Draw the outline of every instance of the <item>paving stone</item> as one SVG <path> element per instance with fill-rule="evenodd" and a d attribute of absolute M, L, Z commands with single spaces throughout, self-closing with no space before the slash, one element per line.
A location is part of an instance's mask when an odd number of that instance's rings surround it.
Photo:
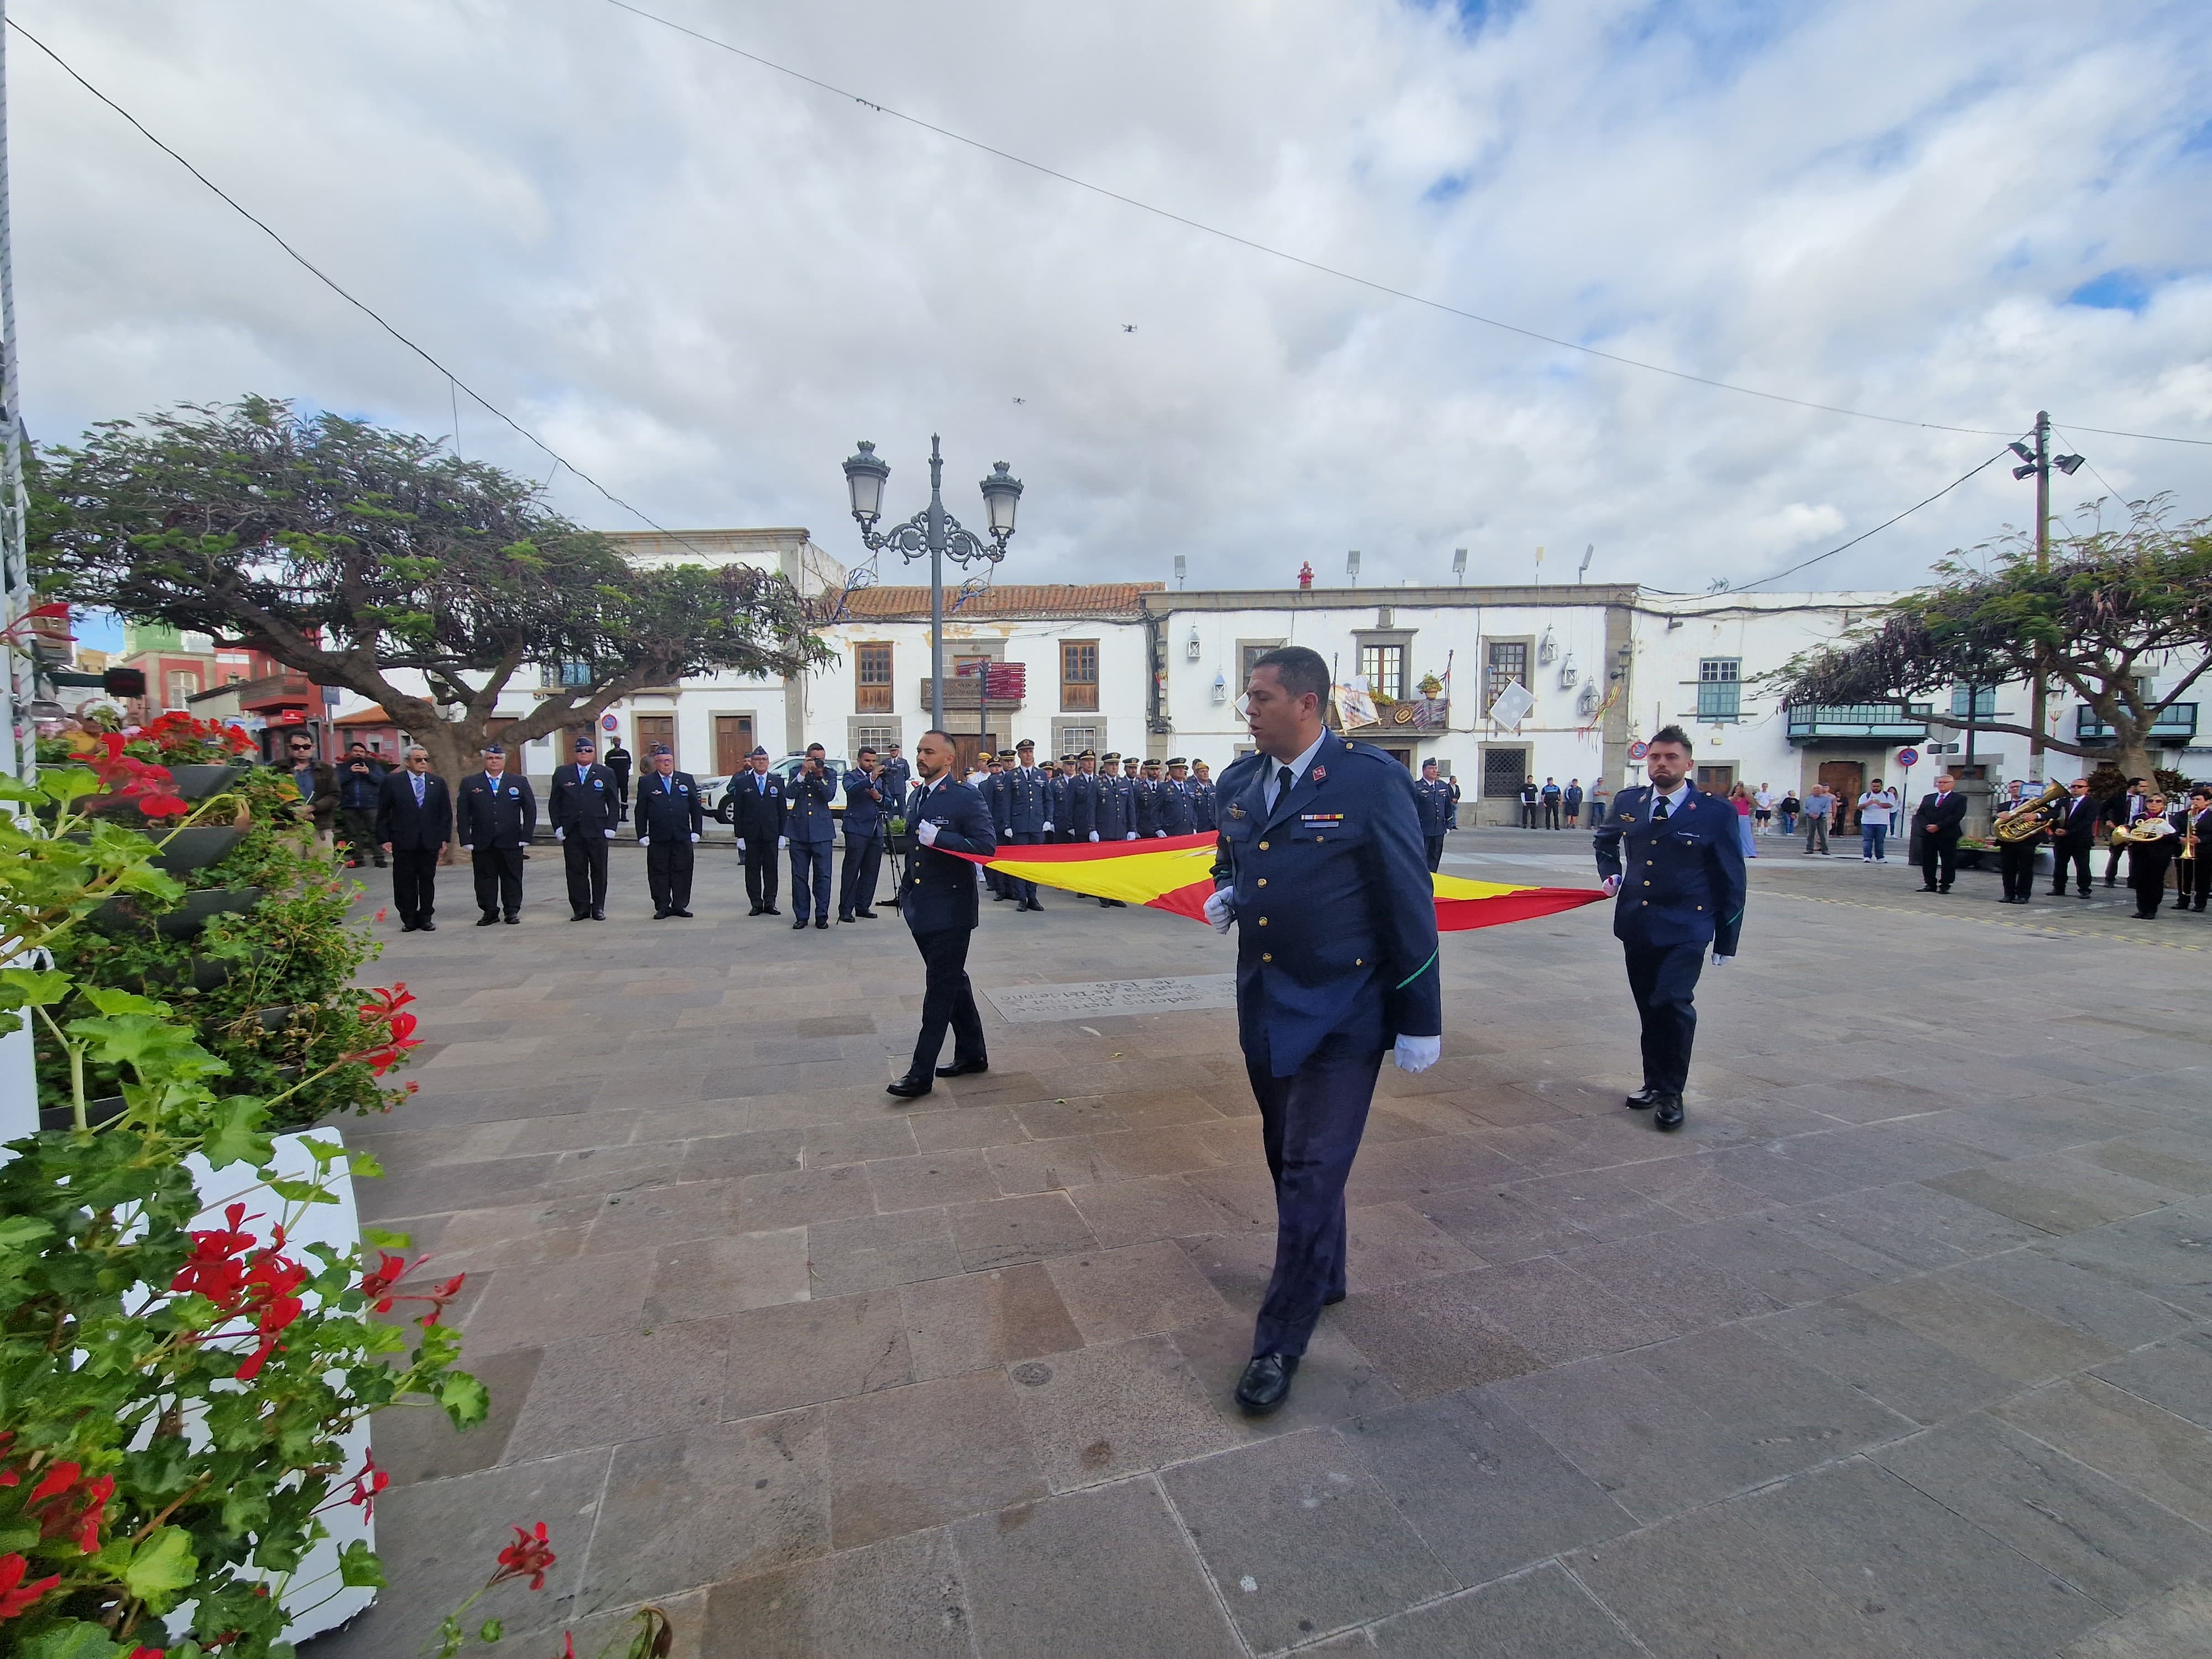
<path fill-rule="evenodd" d="M 988 1368 L 1079 1346 L 1083 1340 L 1048 1273 L 1042 1264 L 1026 1264 L 904 1285 L 900 1293 L 915 1381 L 924 1381 Z"/>
<path fill-rule="evenodd" d="M 1023 1139 L 1025 1133 L 1019 1118 L 1010 1107 L 988 1105 L 963 1105 L 955 1109 L 913 1114 L 903 1118 L 921 1152 L 928 1152 L 988 1147 Z"/>
<path fill-rule="evenodd" d="M 1543 1201 L 1542 1191 L 1530 1192 L 1525 1183 L 1501 1188 L 1477 1188 L 1424 1200 L 1414 1208 L 1484 1261 L 1500 1265 L 1599 1242 Z"/>
<path fill-rule="evenodd" d="M 2002 1400 L 2017 1391 L 2017 1383 L 1961 1358 L 1953 1351 L 1884 1316 L 1853 1298 L 1798 1308 L 1746 1322 L 1746 1328 L 1863 1392 L 1893 1410 L 1923 1424 L 1940 1421 Z"/>
<path fill-rule="evenodd" d="M 1457 1587 L 1370 1474 L 1355 1446 L 1334 1431 L 1317 1430 L 1286 1436 L 1173 1468 L 1160 1477 L 1247 1645 L 1256 1650 L 1276 1649 L 1370 1620 Z"/>
<path fill-rule="evenodd" d="M 695 1239 L 658 1249 L 651 1287 L 646 1304 L 646 1319 L 654 1323 L 715 1316 L 809 1298 L 807 1230 L 796 1228 L 774 1231 Z"/>
<path fill-rule="evenodd" d="M 968 1594 L 949 1534 L 940 1529 L 914 1533 L 864 1548 L 847 1550 L 799 1565 L 715 1586 L 708 1594 L 701 1652 L 710 1659 L 974 1659 Z"/>
<path fill-rule="evenodd" d="M 2212 1334 L 2193 1329 L 2140 1350 L 2123 1358 L 2094 1368 L 2093 1376 L 2206 1428 L 2212 1429 Z"/>
<path fill-rule="evenodd" d="M 1176 1243 L 1160 1241 L 1111 1250 L 1095 1250 L 1057 1257 L 1044 1264 L 1085 1342 L 1097 1343 L 1142 1334 L 1164 1331 L 1219 1316 L 1229 1310 L 1221 1297 Z"/>
<path fill-rule="evenodd" d="M 1098 1242 L 1066 1194 L 1054 1193 L 955 1206 L 949 1214 L 963 1267 L 970 1272 L 1006 1267 L 1098 1246 Z"/>
<path fill-rule="evenodd" d="M 1770 1202 L 1765 1194 L 1727 1178 L 1708 1156 L 1681 1156 L 1623 1166 L 1607 1171 L 1610 1178 L 1665 1205 L 1691 1222 L 1717 1220 L 1766 1209 Z"/>
<path fill-rule="evenodd" d="M 459 1322 L 471 1358 L 591 1335 L 642 1329 L 647 1293 L 655 1270 L 652 1250 L 631 1250 L 541 1264 L 503 1267 L 489 1278 L 483 1295 Z"/>
<path fill-rule="evenodd" d="M 1370 1626 L 1365 1632 L 1373 1650 L 1391 1659 L 1555 1659 L 1569 1654 L 1578 1659 L 1634 1659 L 1646 1652 L 1626 1636 L 1612 1616 L 1557 1565 L 1549 1566 Z"/>
<path fill-rule="evenodd" d="M 2095 1378 L 2078 1377 L 2057 1383 L 1996 1407 L 1996 1416 L 2203 1526 L 2212 1527 L 2212 1435 L 2189 1421 Z"/>
<path fill-rule="evenodd" d="M 716 1420 L 722 1413 L 720 1376 L 731 1322 L 708 1318 L 658 1327 L 653 1329 L 548 1345 L 507 1450 L 509 1462 L 545 1457 L 578 1448 L 653 1437 Z"/>
<path fill-rule="evenodd" d="M 1159 1492 L 1149 1480 L 1124 1483 L 1021 1504 L 958 1523 L 952 1533 L 975 1606 L 978 1650 L 1009 1659 L 1121 1659 L 1140 1655 L 1234 1659 L 1243 1653 Z"/>
<path fill-rule="evenodd" d="M 2015 1301 L 2122 1349 L 2132 1348 L 2185 1327 L 2188 1318 L 2171 1306 L 2106 1278 L 2055 1260 L 2039 1250 L 2015 1250 L 1953 1270 L 1960 1276 L 1985 1285 Z"/>
<path fill-rule="evenodd" d="M 878 1212 L 885 1213 L 1000 1197 L 1000 1186 L 981 1150 L 937 1150 L 905 1158 L 874 1161 L 863 1165 Z"/>
<path fill-rule="evenodd" d="M 821 1124 L 802 1132 L 803 1162 L 807 1168 L 826 1168 L 876 1158 L 908 1155 L 920 1150 L 909 1121 L 897 1117 Z"/>
<path fill-rule="evenodd" d="M 2002 1539 L 2041 1566 L 2114 1609 L 2125 1609 L 2212 1566 L 2212 1534 L 2068 1456 L 1980 1413 L 1871 1452 L 1872 1460 L 1952 1510 Z"/>
<path fill-rule="evenodd" d="M 2057 1258 L 2115 1278 L 2200 1316 L 2212 1315 L 2212 1200 L 2196 1200 L 2079 1233 L 2049 1248 Z"/>
<path fill-rule="evenodd" d="M 1209 1406 L 1205 1390 L 1176 1347 L 1167 1337 L 1150 1334 L 1020 1362 L 1007 1370 L 1041 1468 L 1054 1491 L 1069 1491 L 1227 1448 L 1243 1437 Z"/>
<path fill-rule="evenodd" d="M 1364 1145 L 1346 1188 L 1349 1200 L 1356 1205 L 1409 1199 L 1521 1178 L 1529 1172 L 1492 1142 L 1492 1131 Z"/>
<path fill-rule="evenodd" d="M 751 1176 L 736 1183 L 733 1221 L 719 1231 L 766 1231 L 873 1213 L 877 1210 L 862 1164 Z"/>
<path fill-rule="evenodd" d="M 884 1291 L 752 1310 L 731 1316 L 721 1417 L 741 1418 L 897 1386 L 912 1379 L 898 1291 Z"/>
<path fill-rule="evenodd" d="M 1476 1389 L 1363 1417 L 1346 1427 L 1376 1479 L 1441 1563 L 1462 1583 L 1480 1583 L 1547 1559 L 1633 1529 L 1637 1520 L 1534 1431 L 1492 1391 Z"/>
<path fill-rule="evenodd" d="M 1112 1178 L 1097 1144 L 1104 1136 L 1078 1135 L 1039 1141 L 1023 1140 L 988 1147 L 985 1154 L 1000 1193 L 1008 1196 L 1075 1189 Z"/>
<path fill-rule="evenodd" d="M 830 1535 L 827 1434 L 823 1412 L 818 1408 L 735 1423 L 720 1423 L 618 1447 L 595 1525 L 623 1547 L 596 1552 L 582 1592 L 587 1607 L 641 1601 L 783 1566 L 826 1552 Z"/>
<path fill-rule="evenodd" d="M 1927 1178 L 1924 1183 L 2051 1234 L 2069 1234 L 2155 1209 L 2179 1196 L 2177 1193 L 2067 1160 L 2014 1163 Z"/>
<path fill-rule="evenodd" d="M 1929 1276 L 1863 1291 L 1850 1299 L 1902 1325 L 1988 1370 L 2021 1383 L 2038 1382 L 2113 1358 L 2112 1348 L 1966 1279 Z"/>
<path fill-rule="evenodd" d="M 962 1266 L 944 1210 L 922 1209 L 815 1224 L 805 1230 L 812 1296 L 824 1297 L 957 1273 Z"/>
<path fill-rule="evenodd" d="M 1765 1216 L 1751 1216 L 1685 1229 L 1668 1236 L 1672 1244 L 1699 1257 L 1789 1307 L 1852 1292 L 1872 1282 L 1872 1276 L 1793 1237 Z"/>
<path fill-rule="evenodd" d="M 1432 1281 L 1439 1294 L 1463 1296 L 1484 1321 L 1544 1361 L 1555 1364 L 1589 1354 L 1634 1347 L 1673 1335 L 1674 1328 L 1628 1302 L 1616 1297 L 1557 1260 L 1540 1259 L 1484 1269 Z"/>
<path fill-rule="evenodd" d="M 1407 1400 L 1422 1399 L 1538 1370 L 1543 1362 L 1492 1322 L 1468 1294 L 1465 1282 L 1479 1275 L 1466 1273 L 1422 1280 L 1374 1293 L 1352 1295 L 1332 1312 L 1334 1324 Z"/>
<path fill-rule="evenodd" d="M 797 1129 L 778 1129 L 704 1137 L 686 1143 L 681 1168 L 684 1180 L 715 1180 L 797 1170 L 800 1165 L 805 1133 Z"/>
<path fill-rule="evenodd" d="M 1777 1310 L 1781 1304 L 1698 1258 L 1647 1241 L 1612 1244 L 1590 1244 L 1563 1252 L 1557 1259 L 1615 1297 L 1681 1332 Z"/>
<path fill-rule="evenodd" d="M 1287 1403 L 1270 1416 L 1254 1419 L 1235 1403 L 1234 1390 L 1251 1353 L 1254 1334 L 1253 1314 L 1231 1310 L 1204 1323 L 1179 1328 L 1170 1337 L 1218 1416 L 1235 1428 L 1240 1438 L 1257 1438 L 1339 1423 L 1364 1412 L 1379 1411 L 1398 1404 L 1402 1396 L 1334 1322 L 1332 1310 L 1311 1337 Z"/>
<path fill-rule="evenodd" d="M 1914 1423 L 1820 1370 L 1779 1350 L 1741 1325 L 1711 1329 L 1638 1350 L 1627 1358 L 1657 1380 L 1656 1398 L 1693 1407 L 1741 1436 L 1770 1475 L 1798 1471 L 1912 1432 Z"/>
<path fill-rule="evenodd" d="M 415 1248 L 436 1250 L 439 1267 L 454 1272 L 477 1272 L 503 1266 L 571 1259 L 582 1252 L 602 1200 L 588 1195 L 459 1211 L 444 1218 L 412 1218 L 399 1230 L 413 1240 Z"/>
<path fill-rule="evenodd" d="M 1002 1372 L 980 1372 L 866 1394 L 836 1401 L 829 1407 L 832 1536 L 836 1547 L 845 1549 L 1044 1495 L 1045 1490 L 1014 1395 L 1016 1389 Z"/>
<path fill-rule="evenodd" d="M 2058 1659 L 2212 1659 L 2212 1587 L 2200 1582 L 2179 1587 L 2087 1634 L 2063 1650 Z"/>
<path fill-rule="evenodd" d="M 395 1486 L 477 1472 L 499 1464 L 543 1356 L 538 1348 L 520 1348 L 480 1356 L 470 1351 L 464 1368 L 484 1386 L 489 1396 L 486 1419 L 465 1430 L 456 1429 L 443 1410 L 419 1404 L 391 1406 L 374 1415 L 371 1441 L 379 1465 L 389 1474 Z"/>
<path fill-rule="evenodd" d="M 1804 1204 L 1776 1218 L 1787 1228 L 1794 1219 L 1816 1224 L 1818 1231 L 1795 1231 L 1803 1241 L 1872 1272 L 1890 1277 L 1897 1267 L 1936 1270 L 2045 1237 L 2043 1231 L 2005 1218 L 1953 1194 L 1910 1182 L 1865 1188 Z M 1847 1255 L 1847 1245 L 1869 1255 Z"/>

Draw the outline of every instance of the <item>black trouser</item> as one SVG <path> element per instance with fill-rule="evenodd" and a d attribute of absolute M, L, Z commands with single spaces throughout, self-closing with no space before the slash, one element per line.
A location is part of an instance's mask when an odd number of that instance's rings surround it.
<path fill-rule="evenodd" d="M 687 836 L 662 837 L 656 835 L 648 839 L 647 864 L 649 890 L 656 913 L 689 908 L 694 866 L 694 847 Z"/>
<path fill-rule="evenodd" d="M 1033 882 L 1009 877 L 1004 878 L 1006 890 L 1019 902 L 1035 905 L 1038 902 L 1036 884 Z M 1042 832 L 1017 832 L 1001 837 L 1002 844 L 1030 846 L 1043 844 L 1046 838 Z"/>
<path fill-rule="evenodd" d="M 1560 829 L 1560 809 L 1557 801 L 1547 799 L 1543 803 L 1544 827 L 1554 830 Z"/>
<path fill-rule="evenodd" d="M 1522 828 L 1537 828 L 1537 805 L 1533 802 L 1523 802 L 1522 805 Z"/>
<path fill-rule="evenodd" d="M 1708 945 L 1698 943 L 1658 947 L 1626 946 L 1626 969 L 1632 994 L 1640 1017 L 1644 1085 L 1656 1091 L 1679 1096 L 1684 1089 L 1691 1061 L 1696 1020 L 1692 998 Z"/>
<path fill-rule="evenodd" d="M 765 910 L 775 907 L 781 876 L 775 835 L 749 836 L 742 854 L 749 903 L 757 910 Z"/>
<path fill-rule="evenodd" d="M 988 1059 L 982 1027 L 965 965 L 972 930 L 963 927 L 914 935 L 915 942 L 925 965 L 925 988 L 920 1033 L 908 1076 L 921 1080 L 930 1078 L 937 1066 L 948 1026 L 954 1038 L 953 1064 Z"/>
<path fill-rule="evenodd" d="M 436 874 L 442 848 L 396 848 L 391 854 L 393 904 L 404 925 L 416 926 L 433 919 Z"/>
<path fill-rule="evenodd" d="M 364 857 L 371 858 L 377 867 L 385 866 L 386 858 L 380 844 L 374 837 L 375 811 L 372 808 L 342 808 L 338 815 L 339 827 L 337 840 L 346 849 L 349 861 L 357 865 Z"/>
<path fill-rule="evenodd" d="M 476 896 L 480 910 L 486 915 L 517 915 L 522 901 L 523 847 L 477 847 L 471 854 Z"/>
<path fill-rule="evenodd" d="M 617 790 L 618 811 L 621 817 L 627 818 L 629 811 L 630 793 L 630 773 L 627 770 L 615 770 L 610 769 L 614 777 Z"/>
<path fill-rule="evenodd" d="M 606 836 L 603 831 L 580 829 L 568 831 L 562 845 L 568 900 L 574 913 L 587 914 L 604 909 L 608 885 L 608 854 Z"/>
<path fill-rule="evenodd" d="M 862 834 L 846 833 L 840 878 L 838 914 L 842 917 L 851 917 L 856 911 L 872 910 L 879 883 L 880 866 L 884 844 L 884 834 L 880 829 Z"/>
<path fill-rule="evenodd" d="M 2036 843 L 2028 842 L 2014 843 L 2000 842 L 1998 847 L 2000 872 L 2005 897 L 2026 899 L 2031 896 L 2033 886 Z"/>
<path fill-rule="evenodd" d="M 2075 884 L 2078 892 L 2087 894 L 2091 885 L 2091 860 L 2092 843 L 2082 842 L 2053 843 L 2054 883 L 2051 891 L 2054 896 L 2063 895 L 2067 889 L 2066 873 L 2070 860 L 2075 873 Z"/>
<path fill-rule="evenodd" d="M 2178 881 L 2177 908 L 2187 905 L 2199 912 L 2207 909 L 2208 896 L 2212 895 L 2212 846 L 2205 846 L 2201 836 L 2198 857 L 2179 861 L 2176 866 Z"/>
<path fill-rule="evenodd" d="M 1432 872 L 1438 870 L 1445 843 L 1445 837 L 1441 835 L 1424 836 L 1428 869 Z"/>
<path fill-rule="evenodd" d="M 1379 1048 L 1334 1033 L 1290 1077 L 1274 1078 L 1267 1061 L 1247 1055 L 1247 1076 L 1262 1118 L 1263 1145 L 1273 1183 L 1278 1212 L 1278 1234 L 1274 1268 L 1256 1321 L 1251 1352 L 1303 1355 L 1324 1303 L 1345 1291 L 1346 1261 L 1345 1186 L 1361 1140 L 1382 1056 Z"/>
<path fill-rule="evenodd" d="M 2129 885 L 2136 893 L 2138 915 L 2154 916 L 2165 898 L 2166 873 L 2174 850 L 2171 841 L 2134 846 L 2129 849 Z"/>
<path fill-rule="evenodd" d="M 2104 874 L 2105 884 L 2108 886 L 2114 884 L 2118 871 L 2125 849 L 2124 846 L 2115 845 L 2108 848 L 2108 855 Z"/>
<path fill-rule="evenodd" d="M 1924 884 L 1944 890 L 1953 885 L 1955 873 L 1956 836 L 1923 833 L 1921 839 L 1921 865 Z"/>
<path fill-rule="evenodd" d="M 788 849 L 792 865 L 794 917 L 803 919 L 811 907 L 817 920 L 825 920 L 829 915 L 833 882 L 833 844 L 827 841 L 810 843 L 791 841 Z"/>

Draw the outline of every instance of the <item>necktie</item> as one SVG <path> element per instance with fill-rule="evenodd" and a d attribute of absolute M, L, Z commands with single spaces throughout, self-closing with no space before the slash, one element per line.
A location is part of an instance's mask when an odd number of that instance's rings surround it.
<path fill-rule="evenodd" d="M 1291 788 L 1293 781 L 1293 772 L 1288 765 L 1279 767 L 1276 781 L 1275 803 L 1279 803 L 1286 793 Z"/>
<path fill-rule="evenodd" d="M 1652 823 L 1662 823 L 1668 821 L 1670 816 L 1669 805 L 1666 798 L 1662 796 L 1656 799 L 1652 813 Z"/>
<path fill-rule="evenodd" d="M 411 781 L 416 804 L 420 810 L 425 804 L 426 792 L 426 786 L 423 775 L 411 775 Z"/>

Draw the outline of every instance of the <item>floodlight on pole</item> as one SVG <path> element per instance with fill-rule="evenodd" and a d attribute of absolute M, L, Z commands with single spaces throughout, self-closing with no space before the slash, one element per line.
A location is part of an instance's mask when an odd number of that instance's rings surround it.
<path fill-rule="evenodd" d="M 1347 554 L 1346 573 L 1353 586 L 1357 587 L 1361 565 L 1361 552 L 1358 550 L 1352 550 Z"/>
<path fill-rule="evenodd" d="M 1462 547 L 1455 549 L 1452 563 L 1452 571 L 1458 584 L 1463 586 L 1468 565 L 1468 550 Z"/>

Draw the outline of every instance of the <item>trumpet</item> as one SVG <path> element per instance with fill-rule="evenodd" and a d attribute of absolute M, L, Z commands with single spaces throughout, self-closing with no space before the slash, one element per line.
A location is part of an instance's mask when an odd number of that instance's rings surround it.
<path fill-rule="evenodd" d="M 1991 836 L 2002 843 L 2016 844 L 2041 839 L 2054 821 L 2052 814 L 2057 804 L 2068 799 L 2067 787 L 2055 781 L 2045 787 L 2041 795 L 1998 815 L 1992 823 Z"/>

